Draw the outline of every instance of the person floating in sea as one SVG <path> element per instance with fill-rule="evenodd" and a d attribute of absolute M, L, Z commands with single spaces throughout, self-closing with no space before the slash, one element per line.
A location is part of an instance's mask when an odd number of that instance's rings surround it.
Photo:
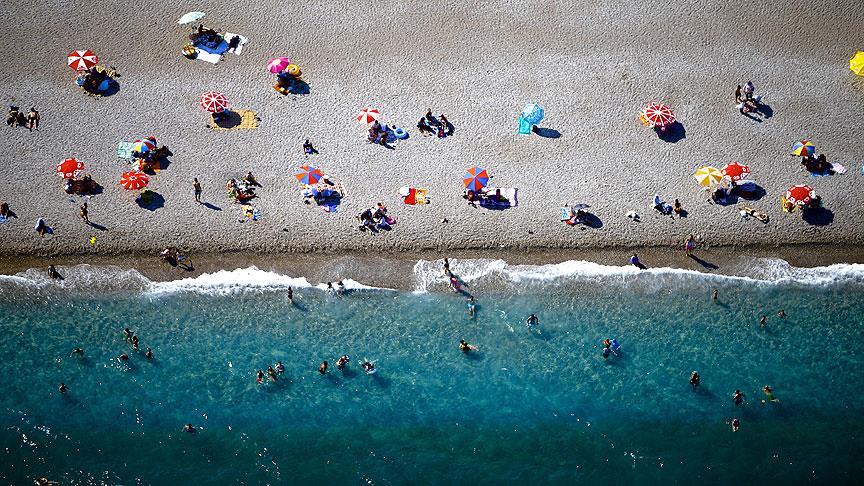
<path fill-rule="evenodd" d="M 265 376 L 263 371 L 259 369 L 256 374 L 256 382 L 260 384 L 264 382 L 264 376 Z"/>
<path fill-rule="evenodd" d="M 744 393 L 739 390 L 736 389 L 732 396 L 733 402 L 736 406 L 741 405 L 744 401 L 745 397 Z"/>
<path fill-rule="evenodd" d="M 760 328 L 764 328 L 766 327 L 767 317 L 764 315 L 762 315 L 759 321 Z"/>
<path fill-rule="evenodd" d="M 718 300 L 719 292 L 719 290 L 718 289 L 714 289 L 712 292 L 712 301 L 715 302 Z"/>
<path fill-rule="evenodd" d="M 459 348 L 461 352 L 466 353 L 479 350 L 479 348 L 468 343 L 464 340 L 460 340 L 459 344 Z"/>
<path fill-rule="evenodd" d="M 128 362 L 129 358 L 129 357 L 126 353 L 122 353 L 122 354 L 118 356 L 117 360 L 123 363 Z"/>
<path fill-rule="evenodd" d="M 327 286 L 326 291 L 329 295 L 334 295 L 335 293 L 335 289 L 333 286 L 332 282 L 327 282 Z"/>
<path fill-rule="evenodd" d="M 767 400 L 773 403 L 779 403 L 779 399 L 776 399 L 773 393 L 773 388 L 766 384 L 763 388 L 763 392 L 766 396 Z M 761 403 L 764 404 L 766 403 L 766 400 L 761 400 Z"/>
<path fill-rule="evenodd" d="M 694 370 L 691 374 L 690 378 L 690 382 L 691 386 L 695 389 L 696 388 L 700 385 L 700 375 Z"/>
<path fill-rule="evenodd" d="M 75 356 L 81 358 L 85 357 L 85 353 L 83 349 L 79 347 L 77 347 L 71 351 L 70 356 Z"/>
<path fill-rule="evenodd" d="M 149 360 L 152 360 L 153 356 L 152 348 L 148 347 L 145 353 L 145 357 Z"/>
<path fill-rule="evenodd" d="M 271 382 L 276 382 L 277 380 L 277 374 L 273 367 L 269 366 L 267 370 L 267 375 L 268 377 Z"/>
<path fill-rule="evenodd" d="M 61 382 L 58 388 L 59 393 L 64 394 L 70 389 L 64 384 L 66 383 Z"/>
<path fill-rule="evenodd" d="M 131 342 L 133 335 L 134 337 L 134 332 L 132 331 L 127 327 L 128 328 L 125 328 L 123 332 L 124 336 L 124 341 L 129 342 Z"/>
<path fill-rule="evenodd" d="M 346 289 L 344 282 L 340 279 L 337 283 L 337 289 L 336 291 L 338 295 L 342 295 L 345 293 Z"/>
<path fill-rule="evenodd" d="M 131 338 L 131 345 L 133 349 L 138 350 L 139 348 L 139 339 L 137 335 L 133 335 Z"/>
<path fill-rule="evenodd" d="M 473 296 L 469 296 L 467 305 L 469 318 L 474 319 L 476 310 L 475 305 L 475 300 Z"/>
<path fill-rule="evenodd" d="M 276 366 L 275 364 L 275 369 L 278 374 L 283 374 L 285 370 L 285 366 L 283 365 L 281 361 L 277 361 Z"/>
<path fill-rule="evenodd" d="M 322 375 L 324 375 L 327 373 L 329 364 L 325 359 L 323 362 L 321 362 L 318 368 L 318 372 Z"/>
<path fill-rule="evenodd" d="M 350 360 L 349 356 L 345 355 L 343 355 L 337 360 L 336 365 L 337 369 L 342 370 L 343 370 Z"/>
<path fill-rule="evenodd" d="M 365 361 L 360 365 L 366 374 L 372 374 L 376 372 L 376 369 L 374 363 L 367 360 L 363 360 Z"/>
<path fill-rule="evenodd" d="M 739 430 L 740 426 L 740 421 L 738 418 L 734 418 L 731 422 L 731 427 L 733 432 L 737 432 Z"/>
<path fill-rule="evenodd" d="M 602 351 L 602 355 L 604 359 L 608 359 L 611 354 L 611 350 L 608 346 L 604 346 Z"/>
<path fill-rule="evenodd" d="M 183 428 L 182 430 L 185 432 L 190 433 L 194 433 L 196 432 L 196 428 L 190 423 L 187 423 Z"/>
<path fill-rule="evenodd" d="M 289 286 L 287 290 L 287 297 L 289 301 L 293 304 L 293 291 L 292 287 Z"/>
<path fill-rule="evenodd" d="M 781 309 L 777 314 L 778 317 L 781 318 L 785 318 L 787 314 L 786 314 L 784 309 Z"/>
<path fill-rule="evenodd" d="M 527 327 L 530 329 L 534 326 L 535 326 L 539 325 L 539 319 L 536 315 L 532 313 L 527 317 L 525 322 Z"/>

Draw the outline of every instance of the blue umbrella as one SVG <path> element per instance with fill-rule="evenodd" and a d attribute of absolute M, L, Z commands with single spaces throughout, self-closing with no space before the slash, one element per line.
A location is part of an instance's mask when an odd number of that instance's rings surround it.
<path fill-rule="evenodd" d="M 543 107 L 535 103 L 530 103 L 523 108 L 522 115 L 523 119 L 532 125 L 537 125 L 544 117 L 544 111 Z"/>

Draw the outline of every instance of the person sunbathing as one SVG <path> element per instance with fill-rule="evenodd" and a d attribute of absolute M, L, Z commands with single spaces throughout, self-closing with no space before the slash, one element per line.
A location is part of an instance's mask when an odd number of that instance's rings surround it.
<path fill-rule="evenodd" d="M 765 213 L 757 211 L 754 209 L 746 206 L 742 206 L 738 209 L 742 215 L 750 216 L 755 218 L 763 223 L 767 223 L 769 219 L 768 215 Z"/>

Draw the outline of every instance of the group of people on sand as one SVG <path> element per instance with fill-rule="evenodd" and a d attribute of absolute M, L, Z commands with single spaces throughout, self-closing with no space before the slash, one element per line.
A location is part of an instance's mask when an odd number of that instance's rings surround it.
<path fill-rule="evenodd" d="M 235 202 L 243 204 L 258 196 L 254 192 L 256 187 L 263 187 L 257 180 L 251 172 L 250 172 L 239 181 L 233 178 L 227 180 L 226 185 L 226 190 L 227 196 Z"/>
<path fill-rule="evenodd" d="M 194 270 L 194 266 L 189 258 L 180 252 L 178 248 L 172 246 L 164 248 L 160 254 L 161 260 L 173 267 L 180 267 L 188 271 Z"/>
<path fill-rule="evenodd" d="M 816 157 L 812 155 L 806 155 L 802 157 L 801 164 L 807 171 L 813 174 L 824 174 L 833 175 L 834 173 L 832 164 L 828 162 L 825 154 L 821 154 Z"/>
<path fill-rule="evenodd" d="M 426 136 L 436 135 L 438 138 L 442 138 L 452 135 L 454 128 L 445 115 L 441 114 L 436 117 L 433 114 L 431 109 L 428 109 L 425 115 L 421 117 L 416 125 L 420 134 Z"/>
<path fill-rule="evenodd" d="M 357 216 L 357 219 L 360 223 L 358 229 L 362 231 L 371 230 L 373 233 L 379 229 L 388 229 L 395 223 L 395 219 L 388 215 L 386 206 L 382 202 L 378 202 L 374 207 L 368 208 L 363 211 Z"/>
<path fill-rule="evenodd" d="M 736 108 L 743 114 L 745 114 L 758 111 L 761 100 L 761 96 L 755 96 L 755 87 L 751 81 L 748 81 L 744 86 L 738 85 L 735 91 L 735 96 Z"/>
<path fill-rule="evenodd" d="M 19 109 L 19 107 L 10 105 L 9 111 L 7 115 L 7 125 L 13 128 L 17 128 L 20 125 L 24 125 L 31 131 L 38 128 L 41 117 L 39 113 L 33 106 L 25 116 Z"/>

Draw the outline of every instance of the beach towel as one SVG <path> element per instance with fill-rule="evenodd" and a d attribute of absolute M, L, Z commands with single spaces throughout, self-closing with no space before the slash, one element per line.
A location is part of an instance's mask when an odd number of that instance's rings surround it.
<path fill-rule="evenodd" d="M 10 219 L 6 217 L 2 216 L 0 216 L 0 224 L 6 223 L 10 221 Z"/>
<path fill-rule="evenodd" d="M 503 188 L 487 187 L 484 191 L 487 196 L 479 201 L 472 202 L 472 204 L 489 209 L 505 209 L 515 207 L 518 205 L 517 193 L 517 188 Z M 496 200 L 495 196 L 498 191 L 500 191 L 501 200 Z"/>
<path fill-rule="evenodd" d="M 195 59 L 207 62 L 215 65 L 222 59 L 222 55 L 208 52 L 199 48 L 196 48 L 197 55 L 196 55 Z"/>
<path fill-rule="evenodd" d="M 224 35 L 224 39 L 226 42 L 226 52 L 227 50 L 227 45 L 231 43 L 231 40 L 235 37 L 239 37 L 240 41 L 236 49 L 229 51 L 236 55 L 240 55 L 242 51 L 243 46 L 248 42 L 248 39 L 242 35 L 231 33 L 226 32 Z"/>
<path fill-rule="evenodd" d="M 518 134 L 523 135 L 530 135 L 531 131 L 531 125 L 524 117 L 520 115 L 519 120 L 519 125 Z"/>
<path fill-rule="evenodd" d="M 428 193 L 428 190 L 411 187 L 401 187 L 399 193 L 406 205 L 425 205 L 427 202 L 426 197 Z"/>
<path fill-rule="evenodd" d="M 240 206 L 244 219 L 240 221 L 242 222 L 246 220 L 257 221 L 260 219 L 260 211 L 251 205 L 247 204 L 243 204 Z"/>
<path fill-rule="evenodd" d="M 826 172 L 819 173 L 813 172 L 809 172 L 811 177 L 821 177 L 833 175 L 835 174 L 840 175 L 844 174 L 848 171 L 843 165 L 835 163 L 831 163 L 831 169 L 824 171 Z"/>

